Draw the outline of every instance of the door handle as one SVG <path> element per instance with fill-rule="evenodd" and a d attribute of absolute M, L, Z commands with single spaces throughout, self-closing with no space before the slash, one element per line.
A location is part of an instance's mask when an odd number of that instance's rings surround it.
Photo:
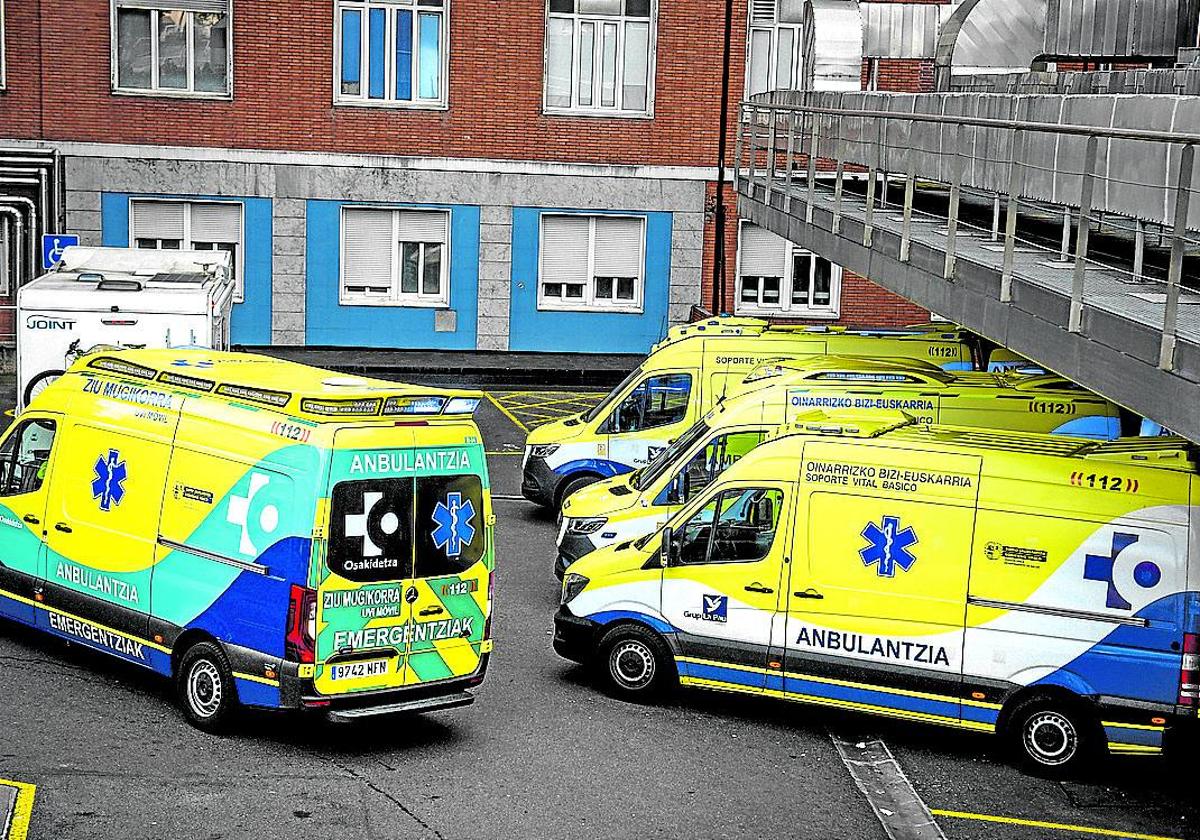
<path fill-rule="evenodd" d="M 55 529 L 63 533 L 72 533 L 73 529 L 69 526 L 63 522 L 55 523 Z"/>
<path fill-rule="evenodd" d="M 444 612 L 444 609 L 440 606 L 432 606 L 421 610 L 419 613 L 420 616 L 428 616 L 440 614 Z"/>
<path fill-rule="evenodd" d="M 760 584 L 755 583 L 753 584 L 747 585 L 743 588 L 747 591 L 762 594 L 769 594 L 774 593 L 775 589 L 762 586 Z"/>
<path fill-rule="evenodd" d="M 40 519 L 32 514 L 25 514 L 23 519 L 26 523 L 33 524 L 40 524 Z"/>
<path fill-rule="evenodd" d="M 811 588 L 806 590 L 793 592 L 793 597 L 800 598 L 822 600 L 824 595 Z"/>

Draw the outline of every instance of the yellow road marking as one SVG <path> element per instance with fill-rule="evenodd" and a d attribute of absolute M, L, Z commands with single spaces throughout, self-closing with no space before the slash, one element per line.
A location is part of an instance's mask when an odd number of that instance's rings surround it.
<path fill-rule="evenodd" d="M 16 801 L 7 833 L 0 840 L 23 840 L 27 837 L 32 811 L 36 787 L 32 784 L 0 779 L 0 785 L 15 787 L 17 791 Z M 0 832 L 5 828 L 0 824 Z"/>
<path fill-rule="evenodd" d="M 494 397 L 489 393 L 484 393 L 492 404 L 521 430 L 528 434 L 530 429 L 508 409 L 504 406 Z"/>
<path fill-rule="evenodd" d="M 934 816 L 994 823 L 1006 824 L 1109 837 L 1125 838 L 1129 840 L 1179 840 L 1170 837 L 1109 829 L 993 815 L 959 812 L 940 809 L 930 809 Z"/>

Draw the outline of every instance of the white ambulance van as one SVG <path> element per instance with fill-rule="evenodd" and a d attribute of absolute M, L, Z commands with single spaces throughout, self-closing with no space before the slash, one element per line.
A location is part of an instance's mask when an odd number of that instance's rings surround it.
<path fill-rule="evenodd" d="M 67 247 L 54 270 L 24 285 L 17 294 L 17 408 L 23 408 L 32 398 L 89 351 L 97 347 L 128 348 L 201 347 L 222 350 L 229 348 L 229 324 L 235 288 L 229 254 L 219 251 L 183 251 L 77 247 Z"/>

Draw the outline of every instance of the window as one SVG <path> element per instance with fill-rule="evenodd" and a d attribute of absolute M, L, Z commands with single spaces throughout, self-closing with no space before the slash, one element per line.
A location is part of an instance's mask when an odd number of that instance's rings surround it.
<path fill-rule="evenodd" d="M 676 535 L 677 549 L 673 550 L 672 565 L 715 563 L 756 562 L 766 557 L 772 545 L 780 516 L 783 498 L 781 491 L 773 489 L 731 489 L 718 494 L 690 519 Z"/>
<path fill-rule="evenodd" d="M 234 301 L 244 302 L 244 287 L 242 266 L 243 240 L 243 205 L 236 202 L 199 202 L 159 200 L 132 200 L 130 211 L 130 240 L 135 248 L 171 250 L 215 250 L 229 253 L 235 284 Z"/>
<path fill-rule="evenodd" d="M 667 489 L 666 500 L 669 504 L 683 503 L 694 497 L 696 493 L 708 485 L 722 472 L 762 442 L 767 434 L 762 431 L 740 431 L 717 436 L 695 455 L 679 473 Z"/>
<path fill-rule="evenodd" d="M 645 246 L 645 217 L 631 217 L 543 214 L 541 218 L 541 258 L 538 303 L 539 309 L 573 309 L 636 312 L 642 312 L 643 271 Z"/>
<path fill-rule="evenodd" d="M 546 33 L 546 67 L 545 104 L 548 111 L 593 112 L 633 115 L 649 115 L 652 111 L 654 28 L 657 0 L 548 0 L 548 16 Z"/>
<path fill-rule="evenodd" d="M 803 14 L 803 0 L 750 0 L 750 24 L 747 46 L 746 95 L 752 95 L 778 89 L 801 89 L 802 70 Z"/>
<path fill-rule="evenodd" d="M 230 95 L 232 77 L 229 0 L 164 0 L 160 3 L 147 0 L 114 0 L 112 10 L 113 88 L 125 92 L 226 97 Z"/>
<path fill-rule="evenodd" d="M 337 0 L 335 7 L 335 65 L 338 69 L 335 82 L 335 101 L 344 104 L 443 107 L 447 101 L 447 0 Z"/>
<path fill-rule="evenodd" d="M 33 419 L 24 422 L 8 437 L 0 448 L 0 496 L 11 496 L 35 492 L 41 489 L 46 476 L 46 469 L 52 449 L 56 426 L 53 421 L 45 419 Z"/>
<path fill-rule="evenodd" d="M 836 318 L 839 313 L 842 269 L 829 261 L 800 248 L 769 231 L 749 223 L 742 223 L 739 234 L 737 295 L 735 311 L 748 314 L 780 314 L 801 317 Z"/>
<path fill-rule="evenodd" d="M 6 88 L 6 82 L 5 19 L 5 0 L 0 0 L 0 91 Z"/>
<path fill-rule="evenodd" d="M 344 208 L 342 230 L 342 303 L 354 305 L 449 306 L 449 254 L 448 243 L 449 213 L 445 211 L 429 211 L 364 208 Z"/>
<path fill-rule="evenodd" d="M 616 408 L 607 420 L 604 431 L 611 434 L 634 432 L 666 426 L 680 422 L 685 418 L 690 395 L 691 379 L 690 374 L 672 373 L 649 377 L 638 385 Z"/>

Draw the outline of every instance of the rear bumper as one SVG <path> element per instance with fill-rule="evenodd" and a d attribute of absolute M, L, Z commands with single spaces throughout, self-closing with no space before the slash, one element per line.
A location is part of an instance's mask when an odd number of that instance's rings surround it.
<path fill-rule="evenodd" d="M 559 478 L 558 474 L 550 467 L 544 458 L 531 456 L 525 459 L 523 471 L 521 492 L 526 499 L 544 507 L 552 507 Z"/>
<path fill-rule="evenodd" d="M 472 704 L 475 698 L 470 690 L 483 683 L 491 653 L 484 653 L 481 658 L 479 668 L 470 676 L 424 685 L 416 685 L 405 688 L 345 695 L 322 695 L 315 692 L 309 679 L 298 705 L 306 711 L 323 714 L 332 722 L 348 722 L 396 714 L 417 713 L 458 707 Z"/>
<path fill-rule="evenodd" d="M 555 652 L 563 658 L 584 664 L 589 661 L 593 653 L 596 629 L 599 625 L 594 621 L 576 616 L 569 612 L 565 606 L 560 606 L 553 621 L 555 626 L 553 644 Z"/>

